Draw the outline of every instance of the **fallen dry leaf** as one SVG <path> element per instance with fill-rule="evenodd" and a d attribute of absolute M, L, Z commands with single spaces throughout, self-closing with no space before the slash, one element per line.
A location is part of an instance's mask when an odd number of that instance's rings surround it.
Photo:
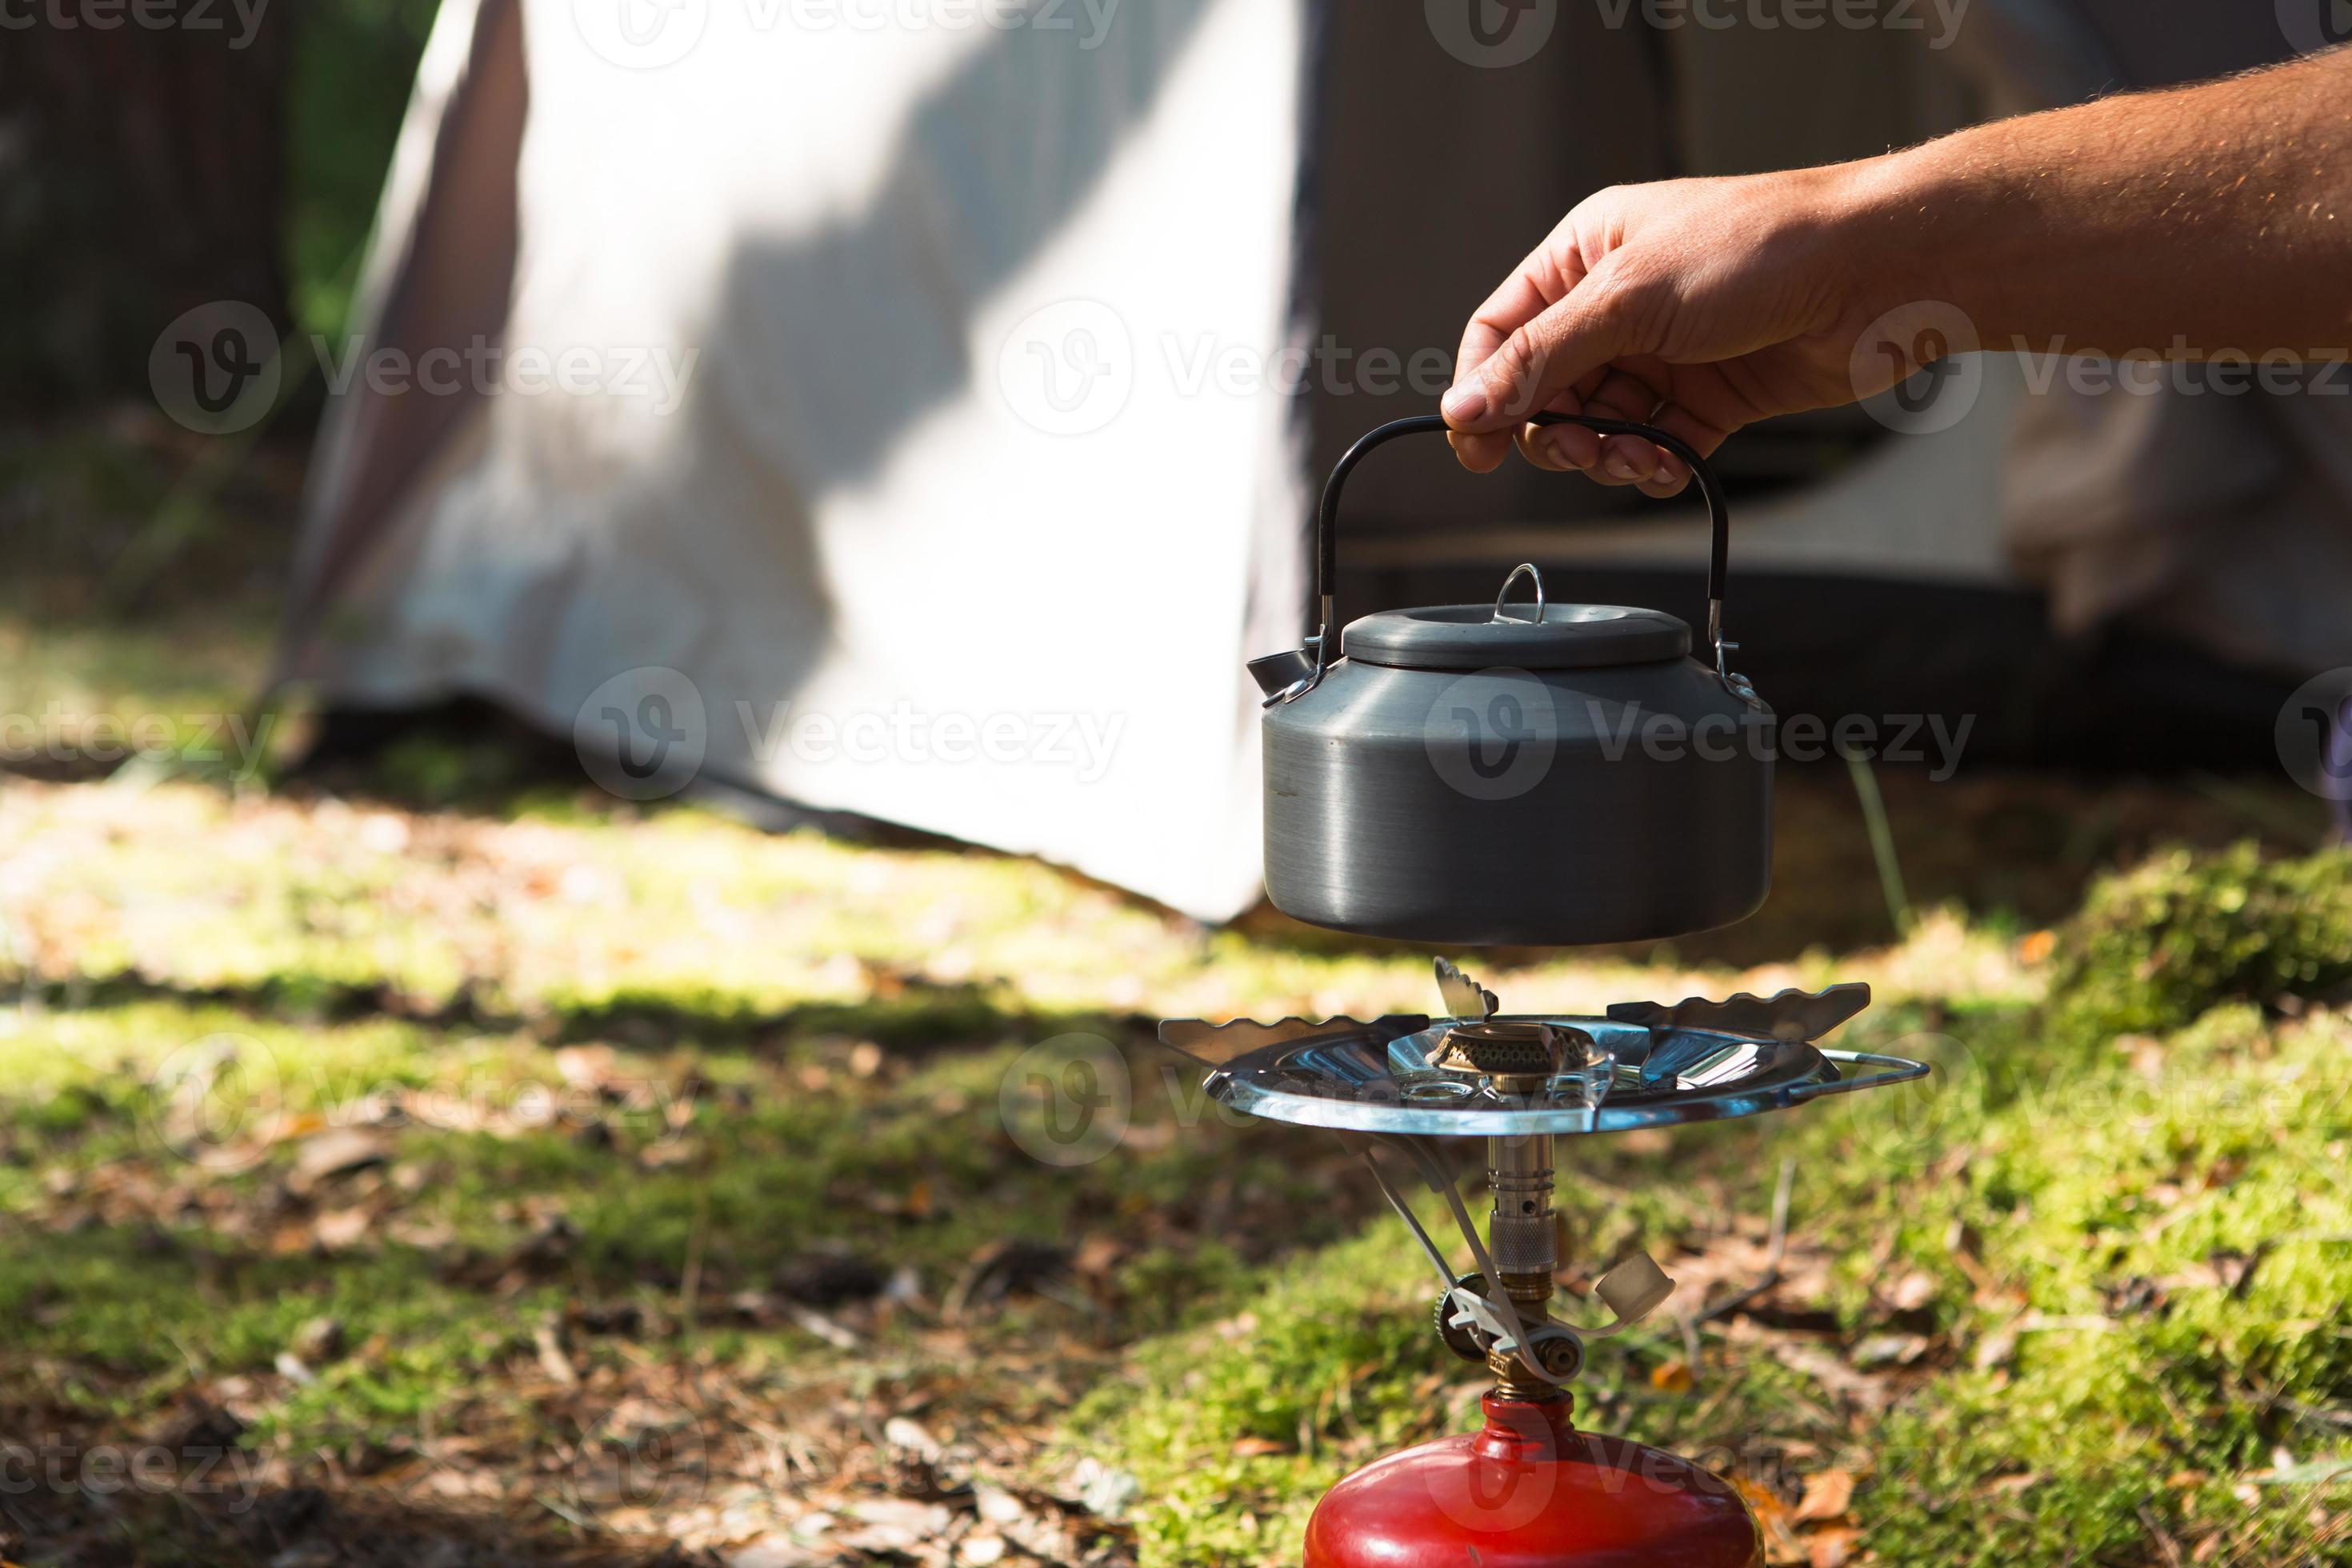
<path fill-rule="evenodd" d="M 877 1554 L 894 1552 L 919 1555 L 920 1547 L 948 1531 L 954 1516 L 946 1506 L 895 1499 L 852 1501 L 846 1511 L 864 1527 L 838 1538 L 841 1545 L 854 1551 Z"/>
<path fill-rule="evenodd" d="M 1770 1344 L 1771 1354 L 1788 1367 L 1814 1380 L 1827 1393 L 1849 1399 L 1865 1409 L 1878 1409 L 1889 1401 L 1891 1391 L 1880 1380 L 1857 1371 L 1828 1351 L 1808 1344 L 1778 1341 Z"/>
<path fill-rule="evenodd" d="M 559 1342 L 555 1323 L 549 1320 L 539 1324 L 534 1331 L 533 1339 L 538 1363 L 548 1376 L 562 1387 L 572 1387 L 579 1384 L 578 1373 Z"/>
<path fill-rule="evenodd" d="M 1937 1284 L 1933 1276 L 1924 1270 L 1915 1269 L 1905 1274 L 1888 1293 L 1887 1300 L 1895 1310 L 1902 1311 L 1916 1311 L 1927 1306 L 1935 1298 Z"/>
<path fill-rule="evenodd" d="M 1851 1526 L 1837 1526 L 1812 1532 L 1806 1540 L 1810 1568 L 1843 1568 L 1851 1561 L 1861 1532 Z"/>
<path fill-rule="evenodd" d="M 1842 1519 L 1850 1509 L 1855 1484 L 1854 1476 L 1843 1468 L 1832 1468 L 1814 1473 L 1804 1479 L 1802 1496 L 1792 1515 L 1798 1521 L 1827 1523 Z"/>
<path fill-rule="evenodd" d="M 353 1207 L 320 1212 L 313 1221 L 312 1235 L 320 1247 L 326 1251 L 341 1251 L 355 1246 L 366 1237 L 372 1227 L 373 1217 L 365 1208 Z"/>
<path fill-rule="evenodd" d="M 299 1195 L 308 1195 L 323 1181 L 372 1165 L 389 1163 L 393 1149 L 388 1138 L 362 1128 L 335 1128 L 316 1134 L 303 1141 L 286 1183 L 288 1190 Z"/>
<path fill-rule="evenodd" d="M 1787 1508 L 1776 1493 L 1753 1480 L 1738 1479 L 1733 1484 L 1748 1504 L 1764 1540 L 1767 1563 L 1774 1568 L 1809 1568 L 1810 1555 L 1794 1529 Z"/>

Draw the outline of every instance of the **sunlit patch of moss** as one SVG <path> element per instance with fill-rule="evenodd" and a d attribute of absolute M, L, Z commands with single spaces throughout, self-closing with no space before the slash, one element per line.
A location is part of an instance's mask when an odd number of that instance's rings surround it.
<path fill-rule="evenodd" d="M 2338 1016 L 2275 1030 L 2246 1006 L 2219 1010 L 2155 1049 L 2127 1055 L 2054 1037 L 2045 1079 L 1970 1131 L 1958 1185 L 1920 1196 L 1928 1227 L 1971 1226 L 1985 1270 L 2017 1293 L 1969 1309 L 1966 1349 L 2014 1342 L 1997 1366 L 1941 1380 L 1894 1415 L 1877 1444 L 1879 1481 L 1864 1494 L 1872 1542 L 1892 1560 L 1996 1563 L 2146 1554 L 2157 1529 L 2184 1539 L 2221 1529 L 2211 1501 L 2232 1495 L 2231 1477 L 2269 1471 L 2274 1448 L 2303 1456 L 2336 1445 L 2334 1426 L 2310 1413 L 2342 1409 L 2352 1392 L 2352 1361 L 2338 1330 L 2352 1276 L 2339 1175 L 2350 1121 L 2333 1070 L 2352 1034 Z M 2284 1562 L 2324 1531 L 2285 1510 L 2266 1525 Z"/>
<path fill-rule="evenodd" d="M 1435 1004 L 1426 955 L 1402 949 L 1324 949 L 1202 928 L 1033 862 L 971 852 L 850 847 L 808 832 L 766 835 L 704 810 L 584 805 L 582 795 L 516 804 L 513 816 L 416 814 L 167 783 L 139 792 L 29 786 L 0 796 L 0 845 L 26 847 L 0 909 L 17 936 L 0 949 L 0 980 L 65 1003 L 157 994 L 216 995 L 279 1017 L 388 1011 L 440 1020 L 528 1023 L 584 1037 L 841 1029 L 906 1045 L 970 1040 L 1088 1014 L 1221 1016 L 1423 1011 Z M 1899 948 L 1853 964 L 1817 954 L 1747 981 L 1722 971 L 1662 972 L 1624 960 L 1517 955 L 1518 968 L 1485 973 L 1516 1008 L 1589 1011 L 1628 997 L 1874 978 L 1885 995 L 2031 988 L 2002 942 L 1939 918 Z"/>
<path fill-rule="evenodd" d="M 2268 860 L 2251 843 L 2211 857 L 2176 850 L 2097 885 L 2063 937 L 2053 992 L 2062 1029 L 2091 1033 L 2156 1032 L 2179 1028 L 2219 1002 L 2321 996 L 2352 983 L 2352 849 L 2329 850 L 2300 859 Z"/>

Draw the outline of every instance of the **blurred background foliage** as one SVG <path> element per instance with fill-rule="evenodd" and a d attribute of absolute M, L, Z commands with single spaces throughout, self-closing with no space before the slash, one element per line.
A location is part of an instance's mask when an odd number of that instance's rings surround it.
<path fill-rule="evenodd" d="M 148 347 L 173 317 L 196 305 L 222 298 L 252 301 L 284 329 L 334 337 L 344 331 L 362 254 L 436 0 L 309 0 L 281 26 L 261 25 L 243 38 L 233 15 L 217 32 L 45 27 L 13 33 L 0 57 L 0 272 L 40 306 L 0 318 L 0 412 L 46 421 L 143 392 Z M 316 390 L 289 406 L 281 423 L 297 434 L 314 424 L 320 405 Z"/>
<path fill-rule="evenodd" d="M 307 331 L 335 338 L 347 331 L 352 300 L 373 215 L 412 81 L 438 0 L 313 0 L 295 35 L 294 58 L 286 88 L 289 109 L 288 186 L 281 240 L 289 268 L 293 319 Z"/>

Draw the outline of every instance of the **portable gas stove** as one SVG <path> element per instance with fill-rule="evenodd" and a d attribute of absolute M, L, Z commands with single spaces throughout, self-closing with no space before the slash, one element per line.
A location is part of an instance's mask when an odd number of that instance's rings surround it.
<path fill-rule="evenodd" d="M 1447 1437 L 1381 1460 L 1340 1482 L 1318 1506 L 1307 1533 L 1307 1568 L 1528 1568 L 1585 1564 L 1743 1568 L 1763 1562 L 1758 1530 L 1732 1487 L 1657 1448 L 1576 1432 L 1567 1386 L 1584 1367 L 1588 1344 L 1637 1324 L 1667 1300 L 1675 1285 L 1651 1258 L 1638 1254 L 1599 1279 L 1593 1292 L 1612 1316 L 1599 1327 L 1572 1324 L 1550 1313 L 1559 1260 L 1552 1194 L 1559 1139 L 1739 1117 L 1923 1077 L 1928 1068 L 1906 1059 L 1822 1047 L 1816 1041 L 1869 1005 L 1868 986 L 1610 1006 L 1603 1017 L 1501 1016 L 1495 994 L 1442 959 L 1436 974 L 1446 1017 L 1162 1023 L 1160 1041 L 1210 1069 L 1206 1090 L 1225 1106 L 1261 1118 L 1331 1130 L 1364 1159 L 1381 1192 L 1409 1226 L 1439 1279 L 1434 1330 L 1447 1350 L 1492 1372 L 1482 1433 Z M 1400 1192 L 1381 1154 L 1400 1162 L 1445 1202 L 1475 1268 L 1458 1273 Z M 1435 1140 L 1485 1138 L 1492 1205 L 1483 1238 Z"/>
<path fill-rule="evenodd" d="M 1749 1567 L 1763 1561 L 1757 1528 L 1733 1489 L 1683 1459 L 1635 1444 L 1575 1433 L 1567 1386 L 1584 1366 L 1588 1344 L 1639 1322 L 1669 1297 L 1674 1284 L 1646 1255 L 1618 1265 L 1594 1286 L 1610 1321 L 1587 1328 L 1550 1313 L 1559 1260 L 1552 1196 L 1559 1139 L 1739 1117 L 1924 1076 L 1918 1063 L 1821 1047 L 1819 1038 L 1868 1005 L 1866 986 L 1612 1006 L 1602 1017 L 1499 1016 L 1494 995 L 1443 960 L 1436 970 L 1446 1016 L 1161 1025 L 1161 1041 L 1209 1068 L 1208 1092 L 1248 1115 L 1331 1130 L 1361 1155 L 1439 1275 L 1435 1331 L 1449 1350 L 1493 1373 L 1484 1428 L 1384 1458 L 1340 1482 L 1318 1505 L 1307 1531 L 1307 1568 Z M 1249 662 L 1264 696 L 1262 785 L 1268 896 L 1279 910 L 1315 926 L 1447 947 L 1568 945 L 1655 939 L 1724 925 L 1755 911 L 1769 890 L 1776 719 L 1751 682 L 1732 669 L 1725 609 L 1730 535 L 1727 494 L 1703 455 L 1673 434 L 1643 424 L 1553 411 L 1531 418 L 1654 443 L 1687 466 L 1710 517 L 1705 634 L 1654 608 L 1554 602 L 1533 563 L 1513 570 L 1492 604 L 1422 606 L 1335 624 L 1338 524 L 1344 484 L 1369 455 L 1400 438 L 1445 431 L 1433 416 L 1389 422 L 1351 445 L 1327 479 L 1316 516 L 1315 612 L 1300 647 Z M 1442 1196 L 1475 1266 L 1458 1275 L 1392 1183 L 1385 1153 Z M 1460 1196 L 1437 1139 L 1485 1138 L 1492 1205 L 1484 1238 Z"/>

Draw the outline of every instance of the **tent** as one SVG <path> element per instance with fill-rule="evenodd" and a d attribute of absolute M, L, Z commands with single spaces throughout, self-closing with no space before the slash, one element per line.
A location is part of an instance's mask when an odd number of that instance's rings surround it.
<path fill-rule="evenodd" d="M 572 741 L 599 783 L 640 799 L 714 784 L 1047 858 L 1209 920 L 1257 898 L 1256 698 L 1244 658 L 1297 642 L 1305 609 L 1305 520 L 1313 479 L 1355 431 L 1428 405 L 1466 308 L 1580 195 L 1612 181 L 1818 161 L 1918 138 L 1987 112 L 2239 62 L 2247 29 L 2177 42 L 2181 64 L 2131 58 L 2147 9 L 1979 0 L 1982 23 L 1950 34 L 1611 26 L 1609 7 L 1444 0 L 1404 8 L 1257 0 L 444 0 L 386 190 L 307 507 L 281 672 L 343 710 L 405 710 L 474 696 Z M 1909 700 L 2007 701 L 2055 610 L 2070 634 L 2137 617 L 2196 654 L 2147 668 L 2158 703 L 2198 683 L 2244 733 L 2283 669 L 2352 657 L 2327 596 L 2352 577 L 2341 441 L 2326 410 L 2049 398 L 1990 359 L 1969 416 L 1930 434 L 1896 434 L 1854 410 L 1787 422 L 1726 450 L 1743 514 L 1735 569 L 1752 671 L 1777 701 L 1906 700 L 1842 685 L 1857 638 L 1877 648 L 1944 617 L 1962 657 L 1918 649 Z M 1693 519 L 1527 470 L 1474 483 L 1438 453 L 1385 462 L 1343 544 L 1348 605 L 1480 595 L 1524 553 L 1600 595 L 1684 603 L 1695 580 Z M 2294 573 L 2215 574 L 2215 541 L 2256 541 Z"/>

